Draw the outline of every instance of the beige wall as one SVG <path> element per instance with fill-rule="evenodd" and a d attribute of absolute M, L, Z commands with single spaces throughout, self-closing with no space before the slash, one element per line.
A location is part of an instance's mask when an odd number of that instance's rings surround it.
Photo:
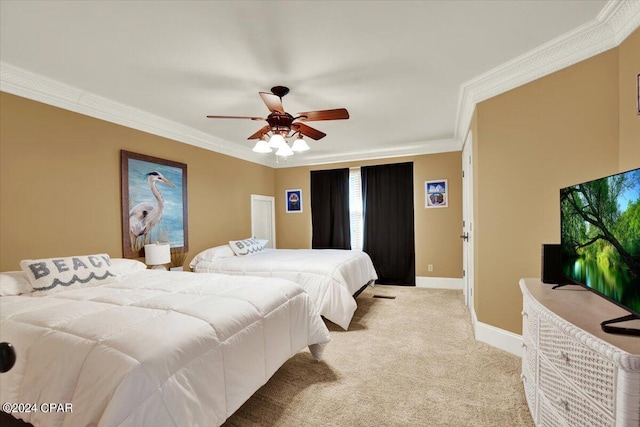
<path fill-rule="evenodd" d="M 186 163 L 188 168 L 189 232 L 190 247 L 187 263 L 200 250 L 250 235 L 250 193 L 276 196 L 277 244 L 279 248 L 309 248 L 311 243 L 311 227 L 309 199 L 309 168 L 273 169 L 237 159 L 5 93 L 0 94 L 0 271 L 16 270 L 21 259 L 105 252 L 114 257 L 122 257 L 120 195 L 120 149 Z M 460 153 L 441 154 L 315 167 L 319 169 L 410 161 L 414 161 L 417 271 L 418 276 L 460 277 L 462 268 L 460 239 L 461 201 Z M 424 209 L 424 180 L 449 178 L 449 209 Z M 304 204 L 302 214 L 285 214 L 284 191 L 291 188 L 302 188 Z M 426 272 L 426 264 L 434 264 L 434 272 Z"/>
<path fill-rule="evenodd" d="M 4 93 L 0 93 L 0 271 L 17 270 L 21 259 L 105 252 L 114 257 L 122 257 L 120 195 L 120 149 L 186 163 L 188 168 L 188 210 L 190 248 L 187 262 L 200 250 L 229 240 L 251 236 L 250 193 L 274 195 L 274 169 L 244 161 L 181 143 Z"/>
<path fill-rule="evenodd" d="M 626 39 L 619 47 L 619 110 L 620 132 L 620 161 L 619 170 L 624 171 L 638 167 L 640 156 L 640 117 L 638 113 L 638 88 L 637 77 L 640 72 L 640 30 L 636 30 L 633 34 Z"/>
<path fill-rule="evenodd" d="M 447 153 L 356 162 L 350 162 L 308 167 L 283 168 L 276 171 L 276 212 L 277 247 L 282 248 L 311 248 L 310 171 L 405 162 L 412 161 L 414 165 L 414 208 L 416 243 L 416 276 L 422 276 L 460 278 L 462 274 L 462 244 L 460 239 L 462 219 L 462 199 L 461 152 Z M 424 209 L 424 181 L 434 179 L 448 179 L 449 191 L 449 208 Z M 287 213 L 285 211 L 285 190 L 302 188 L 303 200 L 303 213 Z M 433 272 L 427 272 L 427 264 L 433 264 Z"/>
<path fill-rule="evenodd" d="M 628 83 L 640 70 L 637 66 L 639 32 L 635 32 L 624 45 L 538 80 L 478 104 L 474 123 L 475 163 L 474 176 L 476 191 L 474 195 L 476 235 L 475 252 L 475 309 L 479 321 L 516 333 L 521 333 L 521 296 L 517 281 L 523 277 L 540 277 L 540 249 L 542 243 L 558 243 L 560 238 L 559 189 L 569 185 L 640 166 L 638 151 L 640 116 L 618 111 L 632 106 L 626 95 L 619 100 L 619 91 L 635 89 Z"/>
<path fill-rule="evenodd" d="M 120 198 L 120 165 L 119 154 L 121 149 L 186 163 L 188 168 L 189 226 L 190 251 L 187 262 L 201 249 L 250 235 L 250 194 L 275 195 L 277 206 L 277 245 L 281 248 L 310 248 L 311 232 L 309 197 L 309 168 L 274 169 L 258 165 L 8 94 L 1 92 L 0 154 L 0 270 L 16 270 L 21 259 L 101 252 L 107 252 L 113 257 L 122 257 Z M 354 163 L 345 166 L 414 161 L 415 191 L 417 274 L 421 276 L 461 277 L 461 248 L 459 238 L 461 210 L 460 152 L 405 158 Z M 449 178 L 449 209 L 424 209 L 424 180 Z M 284 214 L 284 191 L 289 188 L 302 188 L 305 203 L 302 214 Z M 434 272 L 426 272 L 427 263 L 434 265 Z"/>

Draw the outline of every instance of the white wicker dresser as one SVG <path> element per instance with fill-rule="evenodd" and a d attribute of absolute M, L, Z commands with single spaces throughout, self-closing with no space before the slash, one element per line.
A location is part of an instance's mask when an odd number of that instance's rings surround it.
<path fill-rule="evenodd" d="M 522 377 L 526 398 L 533 418 L 537 427 L 589 427 L 593 426 L 640 427 L 640 337 L 609 334 L 601 330 L 599 322 L 629 314 L 621 308 L 588 290 L 574 285 L 567 286 L 552 290 L 552 285 L 544 284 L 538 279 L 520 279 L 520 285 L 523 295 L 523 342 Z"/>

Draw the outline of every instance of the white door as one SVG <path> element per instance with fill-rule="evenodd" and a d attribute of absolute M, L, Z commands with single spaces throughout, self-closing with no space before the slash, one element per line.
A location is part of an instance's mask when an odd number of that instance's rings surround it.
<path fill-rule="evenodd" d="M 463 179 L 463 222 L 462 226 L 463 250 L 463 289 L 465 303 L 473 313 L 474 310 L 473 296 L 474 294 L 474 261 L 473 250 L 474 246 L 473 231 L 473 187 L 472 134 L 470 131 L 463 147 L 462 159 Z"/>
<path fill-rule="evenodd" d="M 252 237 L 260 239 L 267 239 L 268 241 L 265 247 L 270 248 L 276 248 L 275 215 L 275 198 L 272 196 L 266 196 L 251 194 L 251 221 Z"/>

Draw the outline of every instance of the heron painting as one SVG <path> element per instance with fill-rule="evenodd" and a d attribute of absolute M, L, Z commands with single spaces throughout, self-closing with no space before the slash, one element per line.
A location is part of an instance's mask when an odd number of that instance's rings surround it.
<path fill-rule="evenodd" d="M 156 242 L 169 242 L 172 249 L 179 248 L 184 251 L 188 251 L 186 168 L 185 164 L 129 152 L 123 150 L 121 154 L 122 192 L 123 248 L 124 256 L 130 258 L 142 257 L 144 244 Z"/>

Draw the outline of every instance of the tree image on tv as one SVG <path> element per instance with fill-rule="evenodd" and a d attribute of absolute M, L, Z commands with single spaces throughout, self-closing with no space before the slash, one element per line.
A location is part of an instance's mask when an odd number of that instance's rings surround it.
<path fill-rule="evenodd" d="M 565 188 L 560 191 L 562 225 L 561 232 L 564 274 L 576 281 L 635 311 L 640 313 L 640 169 L 616 175 Z"/>

